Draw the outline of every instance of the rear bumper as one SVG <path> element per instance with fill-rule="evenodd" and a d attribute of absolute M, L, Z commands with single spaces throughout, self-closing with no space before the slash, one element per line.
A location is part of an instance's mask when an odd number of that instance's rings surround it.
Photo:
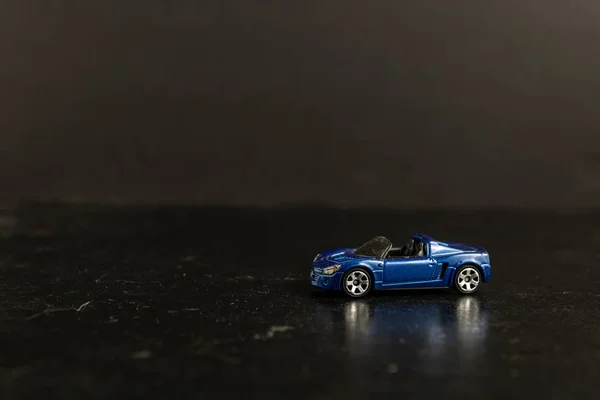
<path fill-rule="evenodd" d="M 491 277 L 491 265 L 489 264 L 482 264 L 481 267 L 483 271 L 483 282 L 486 283 L 490 281 Z"/>

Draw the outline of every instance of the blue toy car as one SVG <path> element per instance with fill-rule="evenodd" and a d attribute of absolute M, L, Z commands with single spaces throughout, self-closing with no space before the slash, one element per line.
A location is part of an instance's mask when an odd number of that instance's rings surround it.
<path fill-rule="evenodd" d="M 357 248 L 344 248 L 332 250 L 319 254 L 314 258 L 309 280 L 313 286 L 330 290 L 342 290 L 348 295 L 355 298 L 365 296 L 372 290 L 392 289 L 455 288 L 459 293 L 470 294 L 476 291 L 482 283 L 486 283 L 490 280 L 491 272 L 490 257 L 485 248 L 458 243 L 444 243 L 422 234 L 417 234 L 412 236 L 403 247 L 392 247 L 392 243 L 384 236 L 377 236 Z"/>

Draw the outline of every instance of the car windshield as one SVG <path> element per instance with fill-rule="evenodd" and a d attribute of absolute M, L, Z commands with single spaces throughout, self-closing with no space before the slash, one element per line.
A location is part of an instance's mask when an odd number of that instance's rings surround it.
<path fill-rule="evenodd" d="M 368 241 L 356 249 L 354 253 L 356 255 L 368 257 L 372 257 L 379 258 L 383 257 L 385 252 L 390 248 L 392 244 L 386 237 L 378 236 Z"/>

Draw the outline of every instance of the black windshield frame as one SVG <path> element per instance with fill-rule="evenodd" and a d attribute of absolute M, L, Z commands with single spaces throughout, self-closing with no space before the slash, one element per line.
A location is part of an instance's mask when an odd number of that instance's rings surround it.
<path fill-rule="evenodd" d="M 355 249 L 354 254 L 358 256 L 374 258 L 378 258 L 379 259 L 384 258 L 387 253 L 392 246 L 392 243 L 386 238 L 382 236 L 377 236 L 366 242 L 362 245 Z"/>

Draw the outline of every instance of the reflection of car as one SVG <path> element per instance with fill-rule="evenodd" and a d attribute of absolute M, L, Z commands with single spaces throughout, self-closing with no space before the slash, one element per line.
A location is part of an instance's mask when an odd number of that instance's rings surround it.
<path fill-rule="evenodd" d="M 471 368 L 481 372 L 477 358 L 482 357 L 485 352 L 489 318 L 487 305 L 478 297 L 468 295 L 440 300 L 426 295 L 421 295 L 404 299 L 386 297 L 374 301 L 370 299 L 351 299 L 341 302 L 325 297 L 315 297 L 314 314 L 323 336 L 324 341 L 336 342 L 341 341 L 348 354 L 366 368 L 364 364 L 368 359 L 378 362 L 383 359 L 398 356 L 405 361 L 410 360 L 416 361 L 400 363 L 399 367 L 408 373 L 416 368 L 422 368 L 429 372 L 452 370 L 455 361 L 461 363 L 461 368 Z M 399 343 L 407 343 L 409 347 L 398 346 Z M 468 362 L 462 365 L 463 360 Z"/>
<path fill-rule="evenodd" d="M 380 236 L 374 238 L 357 248 L 346 248 L 331 250 L 317 255 L 313 261 L 310 279 L 312 285 L 320 288 L 332 290 L 342 290 L 351 297 L 362 297 L 374 289 L 447 288 L 455 288 L 461 293 L 473 293 L 481 284 L 489 281 L 491 273 L 490 257 L 487 251 L 481 247 L 457 243 L 445 243 L 421 234 L 412 236 L 403 247 L 392 247 L 392 243 L 387 238 Z"/>

